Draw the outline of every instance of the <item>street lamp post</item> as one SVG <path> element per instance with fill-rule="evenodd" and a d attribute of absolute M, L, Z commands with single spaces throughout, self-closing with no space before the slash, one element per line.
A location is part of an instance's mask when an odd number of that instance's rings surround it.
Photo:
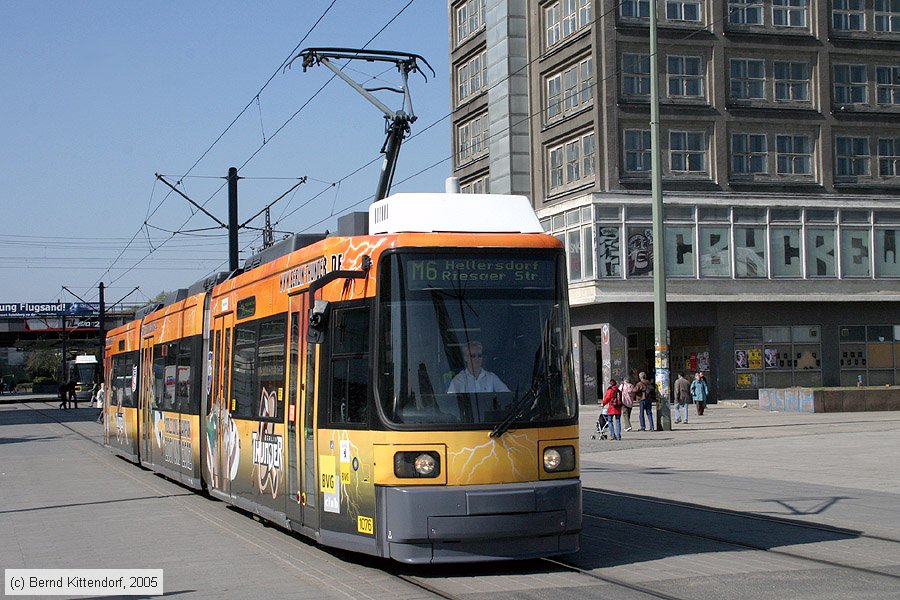
<path fill-rule="evenodd" d="M 669 431 L 672 427 L 669 406 L 669 380 L 668 341 L 664 247 L 662 179 L 660 136 L 659 81 L 657 24 L 657 0 L 650 0 L 649 5 L 650 37 L 650 116 L 651 138 L 651 178 L 654 298 L 655 382 L 657 389 L 657 429 Z"/>

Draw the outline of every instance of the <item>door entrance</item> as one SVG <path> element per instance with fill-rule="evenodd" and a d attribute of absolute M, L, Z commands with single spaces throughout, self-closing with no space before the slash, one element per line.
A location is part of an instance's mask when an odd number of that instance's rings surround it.
<path fill-rule="evenodd" d="M 670 382 L 674 382 L 679 372 L 684 372 L 688 380 L 692 379 L 692 374 L 698 370 L 709 371 L 711 362 L 710 347 L 712 328 L 704 327 L 688 327 L 669 329 L 670 340 L 669 353 Z M 639 372 L 645 372 L 649 377 L 653 378 L 655 349 L 654 330 L 650 328 L 629 328 L 627 333 L 628 343 L 628 370 L 634 381 Z M 671 388 L 669 398 L 675 398 Z"/>

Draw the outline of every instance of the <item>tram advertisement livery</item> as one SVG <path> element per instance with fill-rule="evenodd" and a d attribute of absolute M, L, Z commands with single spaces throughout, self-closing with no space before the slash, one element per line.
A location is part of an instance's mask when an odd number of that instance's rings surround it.
<path fill-rule="evenodd" d="M 518 559 L 562 554 L 578 550 L 581 518 L 577 415 L 563 247 L 557 239 L 544 234 L 526 199 L 510 196 L 452 197 L 453 203 L 478 202 L 483 218 L 463 226 L 445 194 L 399 194 L 372 204 L 369 233 L 291 237 L 249 259 L 244 271 L 218 274 L 170 294 L 165 302 L 140 310 L 135 320 L 107 333 L 105 355 L 107 397 L 103 425 L 105 446 L 126 459 L 326 545 L 409 563 L 431 563 Z"/>

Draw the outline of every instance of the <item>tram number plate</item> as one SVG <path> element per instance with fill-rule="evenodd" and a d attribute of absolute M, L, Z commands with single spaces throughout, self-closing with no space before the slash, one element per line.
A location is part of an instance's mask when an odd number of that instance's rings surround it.
<path fill-rule="evenodd" d="M 357 516 L 357 524 L 358 532 L 363 534 L 374 535 L 374 519 L 370 517 Z"/>

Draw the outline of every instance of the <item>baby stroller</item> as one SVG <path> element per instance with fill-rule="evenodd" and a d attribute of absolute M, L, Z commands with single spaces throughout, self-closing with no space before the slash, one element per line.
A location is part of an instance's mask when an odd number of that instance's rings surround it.
<path fill-rule="evenodd" d="M 608 439 L 609 421 L 607 414 L 607 409 L 604 405 L 597 420 L 595 432 L 591 435 L 591 439 L 598 439 L 603 440 Z"/>

